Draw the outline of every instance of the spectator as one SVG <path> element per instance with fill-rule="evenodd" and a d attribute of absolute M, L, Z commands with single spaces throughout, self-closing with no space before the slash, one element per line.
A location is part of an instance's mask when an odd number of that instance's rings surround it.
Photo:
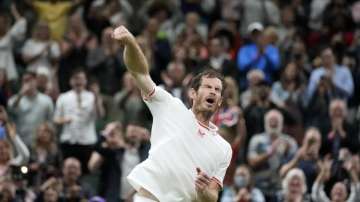
<path fill-rule="evenodd" d="M 69 1 L 49 0 L 51 1 L 28 0 L 24 1 L 29 4 L 35 11 L 38 15 L 39 20 L 48 23 L 50 30 L 50 35 L 53 40 L 61 40 L 64 35 L 67 25 L 68 21 L 68 17 L 73 8 L 79 5 L 82 0 Z"/>
<path fill-rule="evenodd" d="M 85 201 L 90 198 L 92 194 L 89 189 L 85 184 L 81 184 L 80 179 L 82 174 L 81 169 L 81 162 L 76 159 L 71 157 L 65 159 L 63 164 L 62 171 L 63 176 L 60 178 L 50 177 L 42 186 L 42 192 L 38 196 L 39 199 L 49 197 L 45 194 L 49 194 L 46 190 L 50 188 L 57 188 L 57 191 L 64 201 Z"/>
<path fill-rule="evenodd" d="M 330 201 L 349 202 L 353 202 L 358 201 L 359 187 L 359 181 L 358 174 L 355 169 L 354 165 L 346 166 L 347 171 L 350 173 L 351 179 L 350 189 L 350 193 L 348 193 L 348 189 L 345 183 L 340 181 L 335 183 L 332 187 L 330 193 L 330 199 L 324 191 L 324 183 L 330 179 L 331 173 L 331 169 L 332 161 L 329 159 L 325 159 L 320 165 L 321 170 L 312 188 L 312 199 L 315 201 Z"/>
<path fill-rule="evenodd" d="M 62 126 L 62 131 L 60 137 L 61 148 L 64 158 L 71 157 L 75 157 L 79 159 L 82 164 L 82 170 L 85 174 L 87 170 L 87 163 L 90 157 L 93 147 L 96 142 L 97 136 L 96 138 L 95 123 L 96 119 L 103 116 L 103 111 L 102 104 L 98 97 L 98 94 L 95 94 L 86 90 L 87 80 L 85 72 L 82 70 L 76 70 L 71 77 L 70 83 L 73 89 L 60 95 L 57 101 L 54 119 L 55 123 Z"/>
<path fill-rule="evenodd" d="M 249 106 L 244 109 L 244 114 L 245 120 L 252 120 L 250 121 L 246 121 L 247 136 L 246 141 L 247 145 L 251 137 L 255 134 L 260 133 L 264 131 L 264 117 L 267 112 L 273 108 L 277 107 L 271 102 L 270 97 L 270 87 L 264 82 L 260 82 L 256 87 L 252 89 L 251 95 L 250 102 Z"/>
<path fill-rule="evenodd" d="M 244 0 L 242 4 L 243 4 L 242 9 L 240 9 L 244 12 L 241 21 L 241 26 L 240 33 L 244 35 L 248 30 L 248 26 L 255 22 L 259 22 L 266 25 L 278 25 L 280 21 L 280 13 L 279 9 L 276 4 L 272 1 L 254 0 Z"/>
<path fill-rule="evenodd" d="M 15 5 L 12 3 L 11 10 L 11 14 L 16 20 L 14 24 L 10 27 L 10 21 L 9 17 L 2 12 L 0 16 L 0 61 L 1 61 L 0 65 L 0 69 L 5 69 L 7 77 L 11 81 L 15 81 L 18 77 L 18 72 L 15 63 L 13 53 L 13 49 L 16 41 L 21 40 L 24 36 L 26 31 L 27 23 L 26 19 L 21 16 L 17 10 Z"/>
<path fill-rule="evenodd" d="M 215 69 L 220 72 L 221 72 L 226 76 L 232 76 L 236 78 L 237 78 L 238 74 L 237 69 L 234 62 L 230 59 L 230 55 L 227 53 L 227 49 L 230 45 L 228 40 L 224 37 L 215 37 L 211 39 L 210 38 L 208 45 L 209 55 L 207 59 L 202 62 L 204 66 L 207 66 Z"/>
<path fill-rule="evenodd" d="M 76 13 L 71 16 L 63 41 L 62 39 L 60 42 L 61 54 L 61 58 L 59 62 L 59 68 L 57 73 L 58 75 L 59 87 L 61 92 L 65 92 L 71 88 L 68 82 L 70 78 L 72 72 L 74 68 L 86 67 L 86 59 L 88 50 L 91 46 L 96 38 L 91 35 L 87 29 L 84 23 L 80 14 Z"/>
<path fill-rule="evenodd" d="M 252 176 L 250 170 L 250 168 L 245 165 L 239 165 L 241 166 L 237 167 L 236 172 L 234 178 L 234 182 L 233 186 L 224 189 L 224 192 L 221 198 L 221 202 L 231 202 L 235 201 L 248 202 L 265 202 L 265 199 L 261 191 L 255 187 L 254 188 Z"/>
<path fill-rule="evenodd" d="M 283 165 L 279 171 L 281 177 L 284 177 L 290 170 L 294 168 L 300 168 L 305 175 L 306 183 L 307 187 L 312 187 L 318 173 L 318 162 L 320 159 L 320 155 L 319 153 L 321 145 L 321 135 L 318 129 L 314 128 L 310 128 L 305 132 L 305 136 L 303 140 L 302 145 L 296 153 L 295 155 L 290 161 Z M 308 189 L 309 193 L 312 191 Z"/>
<path fill-rule="evenodd" d="M 143 122 L 146 118 L 143 113 L 146 108 L 142 100 L 141 94 L 139 90 L 136 88 L 134 79 L 133 78 L 129 72 L 126 72 L 123 77 L 123 86 L 122 90 L 115 94 L 114 97 L 114 105 L 116 109 L 115 110 L 117 111 L 115 119 L 118 120 L 125 125 L 126 125 L 131 122 L 138 121 Z"/>
<path fill-rule="evenodd" d="M 331 101 L 329 108 L 330 125 L 325 129 L 324 135 L 327 135 L 323 139 L 324 143 L 323 144 L 322 152 L 325 154 L 331 153 L 334 159 L 338 158 L 340 148 L 345 148 L 349 149 L 353 153 L 357 153 L 359 145 L 359 141 L 355 131 L 346 121 L 347 113 L 347 107 L 345 101 L 336 99 L 336 100 Z"/>
<path fill-rule="evenodd" d="M 265 81 L 272 82 L 274 78 L 273 77 L 275 73 L 277 73 L 280 67 L 280 58 L 279 51 L 277 47 L 269 43 L 263 33 L 264 28 L 262 24 L 256 22 L 249 25 L 248 29 L 248 33 L 250 34 L 251 39 L 250 43 L 241 47 L 238 53 L 237 58 L 237 66 L 240 72 L 246 74 L 249 70 L 254 69 L 258 69 L 263 71 L 265 75 Z M 243 80 L 239 83 L 242 87 L 246 86 Z"/>
<path fill-rule="evenodd" d="M 135 190 L 133 190 L 128 182 L 127 183 L 126 177 L 134 167 L 146 158 L 149 149 L 148 144 L 149 132 L 143 128 L 132 124 L 129 124 L 126 129 L 125 139 L 123 136 L 121 123 L 113 122 L 108 124 L 102 134 L 105 139 L 96 151 L 93 152 L 88 165 L 90 170 L 94 170 L 100 167 L 101 173 L 100 181 L 101 181 L 99 192 L 101 196 L 105 197 L 106 201 L 117 201 L 119 200 L 124 201 L 132 199 Z M 113 162 L 119 162 L 116 164 Z"/>
<path fill-rule="evenodd" d="M 254 96 L 255 90 L 258 85 L 262 83 L 263 83 L 265 76 L 263 72 L 261 70 L 253 69 L 248 72 L 246 78 L 247 76 L 247 81 L 248 85 L 247 89 L 243 92 L 242 93 L 240 97 L 241 107 L 245 109 L 246 108 L 250 105 Z"/>
<path fill-rule="evenodd" d="M 254 171 L 254 176 L 255 186 L 261 189 L 264 193 L 266 200 L 270 202 L 276 201 L 276 194 L 280 189 L 280 178 L 278 174 L 278 170 L 284 162 L 294 156 L 297 149 L 297 145 L 294 139 L 287 135 L 282 133 L 283 117 L 281 113 L 277 110 L 272 110 L 265 114 L 265 133 L 255 135 L 251 138 L 247 155 L 249 164 Z"/>
<path fill-rule="evenodd" d="M 54 63 L 60 56 L 60 48 L 58 43 L 54 41 L 50 40 L 49 29 L 48 25 L 44 22 L 39 21 L 35 27 L 33 31 L 32 38 L 26 40 L 25 44 L 22 49 L 22 57 L 24 61 L 28 64 L 27 69 L 28 71 L 32 71 L 36 72 L 37 69 L 42 66 L 48 68 L 49 71 L 53 71 L 54 67 Z"/>
<path fill-rule="evenodd" d="M 165 35 L 161 36 L 162 35 L 158 35 L 159 27 L 160 26 L 158 20 L 155 18 L 150 18 L 147 22 L 143 31 L 141 35 L 141 37 L 145 40 L 149 50 L 151 50 L 151 54 L 150 54 L 152 58 L 151 60 L 152 64 L 150 64 L 150 69 L 152 76 L 152 78 L 154 78 L 156 83 L 160 83 L 161 79 L 160 78 L 161 71 L 165 69 L 170 61 L 171 55 L 171 47 L 168 40 Z"/>
<path fill-rule="evenodd" d="M 111 35 L 113 30 L 110 26 L 103 31 L 100 45 L 94 45 L 94 47 L 89 48 L 86 59 L 86 66 L 88 67 L 90 76 L 94 78 L 100 82 L 101 91 L 106 94 L 111 95 L 115 93 L 118 89 L 113 83 L 119 83 L 119 78 L 121 78 L 125 70 L 123 63 L 122 56 L 122 51 L 119 44 L 112 41 Z M 91 42 L 96 44 L 96 40 L 91 40 Z"/>
<path fill-rule="evenodd" d="M 286 108 L 287 106 L 295 104 L 296 105 L 299 103 L 301 94 L 303 89 L 304 89 L 304 85 L 305 81 L 295 63 L 288 63 L 285 67 L 285 68 L 281 77 L 280 81 L 275 82 L 272 86 L 272 89 L 270 97 L 273 103 L 275 103 L 278 107 L 282 108 Z"/>
<path fill-rule="evenodd" d="M 32 148 L 29 167 L 30 185 L 38 192 L 41 184 L 50 176 L 56 176 L 59 174 L 57 169 L 61 164 L 61 156 L 59 153 L 56 140 L 55 131 L 50 124 L 45 122 L 40 125 L 37 129 L 36 138 L 34 147 Z"/>
<path fill-rule="evenodd" d="M 323 92 L 331 98 L 336 97 L 345 99 L 349 99 L 352 96 L 354 88 L 353 80 L 350 72 L 348 68 L 340 65 L 336 64 L 335 58 L 333 52 L 331 48 L 326 48 L 322 51 L 321 55 L 323 66 L 317 69 L 313 70 L 307 88 L 306 93 L 304 97 L 304 103 L 307 108 L 310 104 L 312 99 L 318 94 Z"/>
<path fill-rule="evenodd" d="M 7 119 L 7 115 L 5 110 L 2 106 L 0 109 L 0 119 L 2 124 L 1 128 L 2 128 L 0 143 L 0 181 L 6 179 L 11 179 L 11 166 L 20 166 L 24 165 L 28 162 L 30 154 L 28 149 L 21 139 L 16 133 L 16 128 L 13 123 L 9 123 Z M 12 145 L 14 148 L 16 156 L 13 155 Z"/>
<path fill-rule="evenodd" d="M 22 86 L 20 92 L 9 99 L 8 107 L 10 115 L 13 117 L 14 121 L 17 126 L 19 133 L 19 135 L 26 145 L 31 149 L 35 138 L 36 128 L 42 123 L 47 121 L 51 121 L 53 115 L 54 107 L 53 103 L 50 97 L 42 93 L 37 90 L 36 74 L 32 72 L 25 72 L 22 78 Z"/>
<path fill-rule="evenodd" d="M 306 183 L 306 179 L 304 174 L 302 170 L 296 168 L 292 168 L 286 175 L 282 182 L 282 189 L 283 189 L 279 195 L 278 201 L 280 202 L 285 201 L 283 202 L 287 201 L 310 202 L 310 198 L 306 195 L 307 188 Z"/>
<path fill-rule="evenodd" d="M 186 74 L 186 68 L 183 63 L 171 62 L 168 64 L 166 71 L 162 72 L 161 76 L 164 83 L 165 84 L 161 86 L 165 89 L 175 97 L 176 97 L 184 101 L 186 100 L 186 88 L 185 90 L 186 82 L 190 79 L 186 79 L 189 77 Z"/>
<path fill-rule="evenodd" d="M 180 35 L 182 33 L 187 33 L 194 32 L 198 33 L 201 37 L 201 38 L 204 42 L 207 38 L 207 32 L 208 34 L 207 26 L 200 22 L 200 17 L 198 13 L 194 12 L 190 12 L 186 14 L 184 23 L 181 23 L 176 27 L 175 32 L 176 36 Z"/>
<path fill-rule="evenodd" d="M 301 97 L 305 88 L 304 84 L 306 79 L 303 74 L 301 74 L 300 70 L 295 63 L 288 63 L 282 73 L 279 81 L 273 83 L 271 92 L 270 97 L 271 100 L 277 107 L 285 112 L 285 120 L 284 120 L 287 132 L 293 134 L 294 138 L 298 140 L 302 140 L 303 130 L 302 126 L 303 120 L 302 121 L 301 101 Z"/>

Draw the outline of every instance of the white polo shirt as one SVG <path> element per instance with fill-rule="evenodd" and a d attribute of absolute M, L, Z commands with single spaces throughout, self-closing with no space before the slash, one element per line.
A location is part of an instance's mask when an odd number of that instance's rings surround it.
<path fill-rule="evenodd" d="M 151 134 L 151 148 L 149 152 L 149 157 L 142 163 L 135 167 L 128 177 L 129 182 L 137 191 L 142 187 L 150 192 L 162 202 L 186 202 L 195 201 L 196 197 L 195 180 L 197 175 L 196 168 L 198 167 L 219 183 L 222 187 L 222 183 L 227 167 L 229 166 L 232 154 L 231 146 L 217 133 L 217 127 L 211 123 L 209 128 L 200 124 L 191 110 L 187 109 L 180 99 L 173 97 L 163 89 L 156 87 L 150 98 L 145 101 L 153 116 L 153 124 Z"/>
<path fill-rule="evenodd" d="M 76 93 L 73 89 L 60 95 L 56 103 L 56 109 L 54 115 L 55 118 L 71 118 L 72 121 L 69 123 L 64 125 L 60 137 L 60 142 L 65 143 L 86 145 L 95 144 L 96 142 L 96 135 L 95 124 L 97 116 L 96 112 L 95 101 L 95 97 L 93 93 L 89 91 L 82 91 L 79 96 L 81 96 L 81 102 L 79 107 Z"/>

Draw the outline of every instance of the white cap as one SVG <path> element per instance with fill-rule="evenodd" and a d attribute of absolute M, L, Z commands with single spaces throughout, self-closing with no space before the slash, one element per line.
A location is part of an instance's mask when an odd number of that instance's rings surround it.
<path fill-rule="evenodd" d="M 263 25 L 259 22 L 255 22 L 251 23 L 248 27 L 248 33 L 251 33 L 256 30 L 259 31 L 263 31 L 264 29 Z"/>

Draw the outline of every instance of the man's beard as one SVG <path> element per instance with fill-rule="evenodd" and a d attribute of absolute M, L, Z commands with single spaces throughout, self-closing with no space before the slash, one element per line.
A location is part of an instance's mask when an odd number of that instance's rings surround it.
<path fill-rule="evenodd" d="M 274 128 L 270 127 L 269 125 L 265 125 L 265 132 L 269 135 L 277 135 L 277 136 L 281 134 L 282 130 L 282 126 L 278 126 Z"/>

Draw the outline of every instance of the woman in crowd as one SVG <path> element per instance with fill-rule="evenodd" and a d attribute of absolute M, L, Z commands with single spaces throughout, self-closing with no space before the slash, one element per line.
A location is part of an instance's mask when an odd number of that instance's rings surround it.
<path fill-rule="evenodd" d="M 36 137 L 35 142 L 34 148 L 32 148 L 30 163 L 30 183 L 37 191 L 42 182 L 44 182 L 49 176 L 53 176 L 57 174 L 56 168 L 60 167 L 60 157 L 57 146 L 56 141 L 55 135 L 55 131 L 49 123 L 42 123 L 37 129 Z"/>
<path fill-rule="evenodd" d="M 244 165 L 240 165 L 236 170 L 234 178 L 234 182 L 233 186 L 224 189 L 223 196 L 222 194 L 221 202 L 265 202 L 265 199 L 261 191 L 253 186 L 251 173 L 249 168 Z"/>
<path fill-rule="evenodd" d="M 309 196 L 305 195 L 307 188 L 306 183 L 306 179 L 304 174 L 303 171 L 297 168 L 293 168 L 293 169 L 289 171 L 285 177 L 282 182 L 282 190 L 278 197 L 278 201 L 281 202 L 310 202 Z"/>

